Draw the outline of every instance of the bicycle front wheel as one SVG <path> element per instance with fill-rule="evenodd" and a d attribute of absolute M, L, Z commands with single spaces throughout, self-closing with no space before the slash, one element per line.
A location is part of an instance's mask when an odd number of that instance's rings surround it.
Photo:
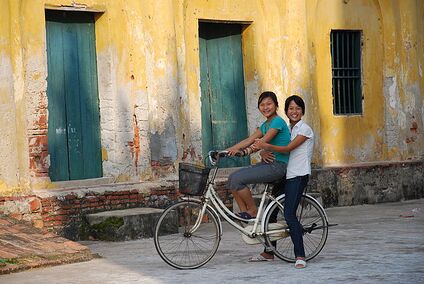
<path fill-rule="evenodd" d="M 203 216 L 200 216 L 204 205 L 200 201 L 194 200 L 184 200 L 172 205 L 165 210 L 159 219 L 155 228 L 154 241 L 156 249 L 162 259 L 168 264 L 178 269 L 192 269 L 200 267 L 208 262 L 215 254 L 219 245 L 221 234 L 218 218 L 215 213 L 206 207 Z M 196 229 L 194 226 L 200 217 L 200 224 Z"/>
<path fill-rule="evenodd" d="M 296 212 L 297 217 L 303 228 L 303 238 L 305 253 L 305 259 L 309 260 L 318 255 L 323 248 L 327 239 L 328 233 L 328 222 L 325 213 L 320 205 L 313 199 L 307 195 L 303 195 Z M 294 254 L 294 249 L 292 241 L 290 237 L 290 233 L 284 218 L 284 209 L 285 199 L 284 197 L 278 201 L 282 204 L 283 208 L 276 203 L 274 203 L 265 218 L 264 224 L 265 232 L 265 242 L 270 247 L 274 247 L 274 252 L 276 256 L 285 261 L 290 262 L 295 262 L 296 258 Z M 272 230 L 278 228 L 281 232 L 281 228 L 287 228 L 285 233 L 272 234 Z M 267 232 L 271 230 L 271 234 Z"/>

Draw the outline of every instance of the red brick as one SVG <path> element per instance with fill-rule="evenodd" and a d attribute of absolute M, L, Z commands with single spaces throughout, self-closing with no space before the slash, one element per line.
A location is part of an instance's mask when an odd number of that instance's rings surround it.
<path fill-rule="evenodd" d="M 51 207 L 44 207 L 43 205 L 42 209 L 42 213 L 47 213 L 52 211 L 54 209 Z"/>
<path fill-rule="evenodd" d="M 71 200 L 76 199 L 76 196 L 72 194 L 69 194 L 65 196 L 66 201 L 67 200 Z"/>
<path fill-rule="evenodd" d="M 61 209 L 55 212 L 58 215 L 67 215 L 75 213 L 79 210 L 76 209 L 71 208 L 64 210 L 65 209 Z"/>
<path fill-rule="evenodd" d="M 50 205 L 52 201 L 56 199 L 57 198 L 51 197 L 47 197 L 49 198 L 45 198 L 41 199 L 41 204 L 44 206 Z"/>
<path fill-rule="evenodd" d="M 44 227 L 44 223 L 43 220 L 37 219 L 38 220 L 33 220 L 32 222 L 34 227 L 38 228 L 42 228 Z"/>
<path fill-rule="evenodd" d="M 63 222 L 61 221 L 53 221 L 52 223 L 51 221 L 51 226 L 62 226 L 63 224 Z"/>
<path fill-rule="evenodd" d="M 8 220 L 4 219 L 0 219 L 0 225 L 10 225 L 11 224 Z"/>
<path fill-rule="evenodd" d="M 11 217 L 18 220 L 22 220 L 23 216 L 22 214 L 18 213 L 13 213 L 9 215 Z"/>
<path fill-rule="evenodd" d="M 63 205 L 62 204 L 61 209 L 66 210 L 76 207 L 74 206 L 76 205 L 70 204 L 66 205 Z"/>
<path fill-rule="evenodd" d="M 39 199 L 33 199 L 33 200 L 29 202 L 29 204 L 31 212 L 36 212 L 40 211 L 41 207 L 41 203 Z"/>

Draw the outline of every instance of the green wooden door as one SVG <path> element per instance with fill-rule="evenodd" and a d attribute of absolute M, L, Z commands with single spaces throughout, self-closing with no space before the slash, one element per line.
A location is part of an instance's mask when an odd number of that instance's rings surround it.
<path fill-rule="evenodd" d="M 204 156 L 210 149 L 222 150 L 227 148 L 248 137 L 246 112 L 243 67 L 241 43 L 241 26 L 233 24 L 199 23 L 199 37 L 201 77 L 202 131 L 202 143 Z M 249 164 L 249 158 L 236 158 L 226 162 L 225 166 L 229 167 L 242 166 Z"/>
<path fill-rule="evenodd" d="M 47 88 L 49 117 L 48 122 L 48 145 L 50 157 L 50 164 L 49 173 L 52 181 L 72 180 L 102 177 L 99 120 L 99 112 L 97 82 L 94 21 L 93 13 L 53 11 L 46 10 L 47 49 L 48 71 Z"/>

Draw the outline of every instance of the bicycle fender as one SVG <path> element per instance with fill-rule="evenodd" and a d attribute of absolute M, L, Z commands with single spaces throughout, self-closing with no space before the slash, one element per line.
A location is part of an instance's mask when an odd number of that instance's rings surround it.
<path fill-rule="evenodd" d="M 328 217 L 326 212 L 324 208 L 318 200 L 311 196 L 307 194 L 304 194 L 304 196 L 306 196 L 316 202 L 320 208 L 324 213 L 325 218 L 328 224 Z"/>
<path fill-rule="evenodd" d="M 285 194 L 281 194 L 283 195 L 278 196 L 275 201 L 273 200 L 267 205 L 261 219 L 261 231 L 264 232 L 265 230 L 265 218 L 268 214 L 271 209 L 272 206 L 276 203 L 281 201 L 285 196 Z"/>

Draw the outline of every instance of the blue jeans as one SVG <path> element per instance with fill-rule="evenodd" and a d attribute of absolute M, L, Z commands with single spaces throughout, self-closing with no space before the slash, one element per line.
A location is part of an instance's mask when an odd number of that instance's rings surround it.
<path fill-rule="evenodd" d="M 305 175 L 289 179 L 286 179 L 284 183 L 277 186 L 276 190 L 273 191 L 273 195 L 277 196 L 285 193 L 284 216 L 290 230 L 290 236 L 294 245 L 294 252 L 296 257 L 305 257 L 304 247 L 303 242 L 303 228 L 297 218 L 296 215 L 297 208 L 300 202 L 301 197 L 308 182 L 309 175 Z M 277 214 L 278 210 L 274 210 L 276 211 L 271 214 L 270 222 L 276 222 Z M 265 247 L 264 252 L 269 254 L 273 254 L 272 249 Z M 272 246 L 276 247 L 276 242 L 271 242 Z"/>
<path fill-rule="evenodd" d="M 304 176 L 300 176 L 286 180 L 285 187 L 285 197 L 284 216 L 288 226 L 290 230 L 290 236 L 294 245 L 294 252 L 296 257 L 305 257 L 304 247 L 303 240 L 303 228 L 296 216 L 296 212 L 303 192 L 308 182 L 309 174 Z"/>
<path fill-rule="evenodd" d="M 228 188 L 234 191 L 244 189 L 250 184 L 265 183 L 269 183 L 280 180 L 284 178 L 286 174 L 287 164 L 279 161 L 275 161 L 271 163 L 265 163 L 263 162 L 240 169 L 230 174 L 228 178 L 227 187 Z"/>

